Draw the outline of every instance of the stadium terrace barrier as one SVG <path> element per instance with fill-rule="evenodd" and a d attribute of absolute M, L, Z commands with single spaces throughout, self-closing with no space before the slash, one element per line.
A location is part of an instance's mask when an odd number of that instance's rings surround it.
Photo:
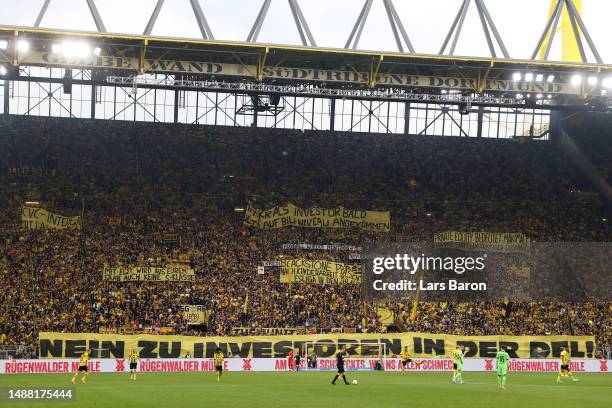
<path fill-rule="evenodd" d="M 68 373 L 75 372 L 78 367 L 79 359 L 42 359 L 40 360 L 0 360 L 0 374 Z M 138 372 L 215 372 L 215 367 L 212 359 L 184 359 L 149 359 L 141 360 L 138 364 Z M 227 358 L 224 362 L 224 370 L 231 372 L 268 371 L 288 371 L 288 360 L 284 358 Z M 511 372 L 558 372 L 560 367 L 559 359 L 512 359 L 509 367 Z M 452 371 L 453 365 L 451 359 L 439 358 L 413 359 L 407 368 L 411 371 Z M 129 372 L 129 365 L 127 359 L 91 359 L 88 365 L 90 372 L 114 372 L 125 373 Z M 574 373 L 587 372 L 612 372 L 612 360 L 580 359 L 571 361 L 571 368 Z M 475 358 L 464 360 L 464 371 L 479 371 L 486 372 L 495 370 L 495 361 L 491 358 Z M 347 360 L 346 365 L 347 370 L 372 370 L 379 359 L 367 358 L 352 358 Z M 322 358 L 317 361 L 317 370 L 335 370 L 335 359 L 327 358 Z M 384 359 L 384 370 L 389 371 L 399 371 L 401 366 L 399 358 Z M 303 359 L 300 367 L 305 367 L 306 363 Z"/>

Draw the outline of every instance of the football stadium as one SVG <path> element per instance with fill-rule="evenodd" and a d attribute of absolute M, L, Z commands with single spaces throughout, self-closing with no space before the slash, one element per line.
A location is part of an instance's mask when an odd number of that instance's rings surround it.
<path fill-rule="evenodd" d="M 76 407 L 454 407 L 612 407 L 612 90 L 611 3 L 606 0 L 358 0 L 28 0 L 0 2 L 0 407 L 53 407 L 57 402 Z"/>

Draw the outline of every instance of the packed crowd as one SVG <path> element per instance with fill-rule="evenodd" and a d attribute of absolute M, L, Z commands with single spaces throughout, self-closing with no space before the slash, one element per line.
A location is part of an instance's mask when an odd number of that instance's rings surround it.
<path fill-rule="evenodd" d="M 611 138 L 612 120 L 611 115 L 603 113 L 597 114 L 580 114 L 572 116 L 565 125 L 565 128 L 579 148 L 595 166 L 601 175 L 608 184 L 612 183 L 612 159 L 612 136 Z"/>
<path fill-rule="evenodd" d="M 0 291 L 0 344 L 35 344 L 40 331 L 93 332 L 123 328 L 139 330 L 170 328 L 174 334 L 231 334 L 233 327 L 287 327 L 346 328 L 377 333 L 388 329 L 377 314 L 375 305 L 364 301 L 358 286 L 300 284 L 289 286 L 279 281 L 279 268 L 266 268 L 262 276 L 256 269 L 266 261 L 295 257 L 351 262 L 354 251 L 311 251 L 303 249 L 282 249 L 285 243 L 338 243 L 358 246 L 371 241 L 431 241 L 434 233 L 450 230 L 465 231 L 522 232 L 535 241 L 610 241 L 611 234 L 604 207 L 595 194 L 577 186 L 582 182 L 565 165 L 550 142 L 419 137 L 289 131 L 16 117 L 1 117 L 0 122 L 0 280 L 8 290 Z M 612 303 L 514 303 L 511 315 L 502 315 L 500 302 L 422 303 L 416 319 L 408 319 L 411 303 L 387 305 L 396 312 L 396 326 L 407 330 L 469 334 L 594 334 L 602 346 L 612 340 Z M 302 207 L 343 205 L 349 208 L 391 210 L 391 232 L 385 234 L 341 229 L 289 228 L 265 231 L 244 226 L 244 213 L 235 211 L 250 201 L 260 208 L 291 202 Z M 180 258 L 187 259 L 196 274 L 196 282 L 111 282 L 100 279 L 105 266 L 155 265 Z M 19 223 L 19 207 L 26 201 L 35 201 L 62 215 L 84 215 L 83 230 L 24 230 Z M 203 304 L 211 312 L 206 326 L 188 326 L 180 313 L 180 305 Z"/>

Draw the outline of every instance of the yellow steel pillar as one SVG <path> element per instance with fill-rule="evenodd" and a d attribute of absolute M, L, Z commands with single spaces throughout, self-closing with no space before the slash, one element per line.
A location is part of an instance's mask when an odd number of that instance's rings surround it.
<path fill-rule="evenodd" d="M 560 28 L 562 35 L 562 61 L 582 62 L 580 53 L 572 27 L 567 7 L 565 7 L 562 13 L 562 17 L 560 23 Z M 581 16 L 581 4 L 582 0 L 572 0 L 577 11 Z M 578 27 L 581 38 L 582 37 L 582 33 Z"/>
<path fill-rule="evenodd" d="M 580 62 L 582 61 L 580 53 L 573 30 L 566 4 L 564 3 L 562 7 L 562 13 L 559 25 L 555 33 L 550 33 L 548 34 L 539 51 L 539 58 L 544 59 L 545 50 L 549 41 L 553 41 L 554 36 L 557 32 L 561 32 L 561 41 L 562 53 L 561 60 L 571 62 Z M 551 18 L 558 0 L 551 0 L 551 4 L 549 10 L 548 18 Z M 581 6 L 582 0 L 572 0 L 578 13 L 581 14 Z M 582 38 L 582 33 L 578 27 L 579 32 Z"/>

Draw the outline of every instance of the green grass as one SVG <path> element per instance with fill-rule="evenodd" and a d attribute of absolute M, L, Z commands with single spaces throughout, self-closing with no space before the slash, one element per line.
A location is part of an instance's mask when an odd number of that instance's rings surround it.
<path fill-rule="evenodd" d="M 70 375 L 54 374 L 4 375 L 0 377 L 0 388 L 15 387 L 74 387 L 77 400 L 73 403 L 41 402 L 0 403 L 0 407 L 55 407 L 60 406 L 108 408 L 135 407 L 210 407 L 215 408 L 232 407 L 265 408 L 288 407 L 292 408 L 309 407 L 403 407 L 453 407 L 537 408 L 556 407 L 612 407 L 612 374 L 583 373 L 576 376 L 581 380 L 575 384 L 566 380 L 557 385 L 555 373 L 509 373 L 506 390 L 497 390 L 495 373 L 465 373 L 463 386 L 450 382 L 451 373 L 438 373 L 408 372 L 404 373 L 360 371 L 347 373 L 349 381 L 357 378 L 359 385 L 344 386 L 341 382 L 334 386 L 330 384 L 334 372 L 224 373 L 221 383 L 216 383 L 214 373 L 140 373 L 136 382 L 128 381 L 129 374 L 97 373 L 89 375 L 88 384 L 70 385 Z"/>

